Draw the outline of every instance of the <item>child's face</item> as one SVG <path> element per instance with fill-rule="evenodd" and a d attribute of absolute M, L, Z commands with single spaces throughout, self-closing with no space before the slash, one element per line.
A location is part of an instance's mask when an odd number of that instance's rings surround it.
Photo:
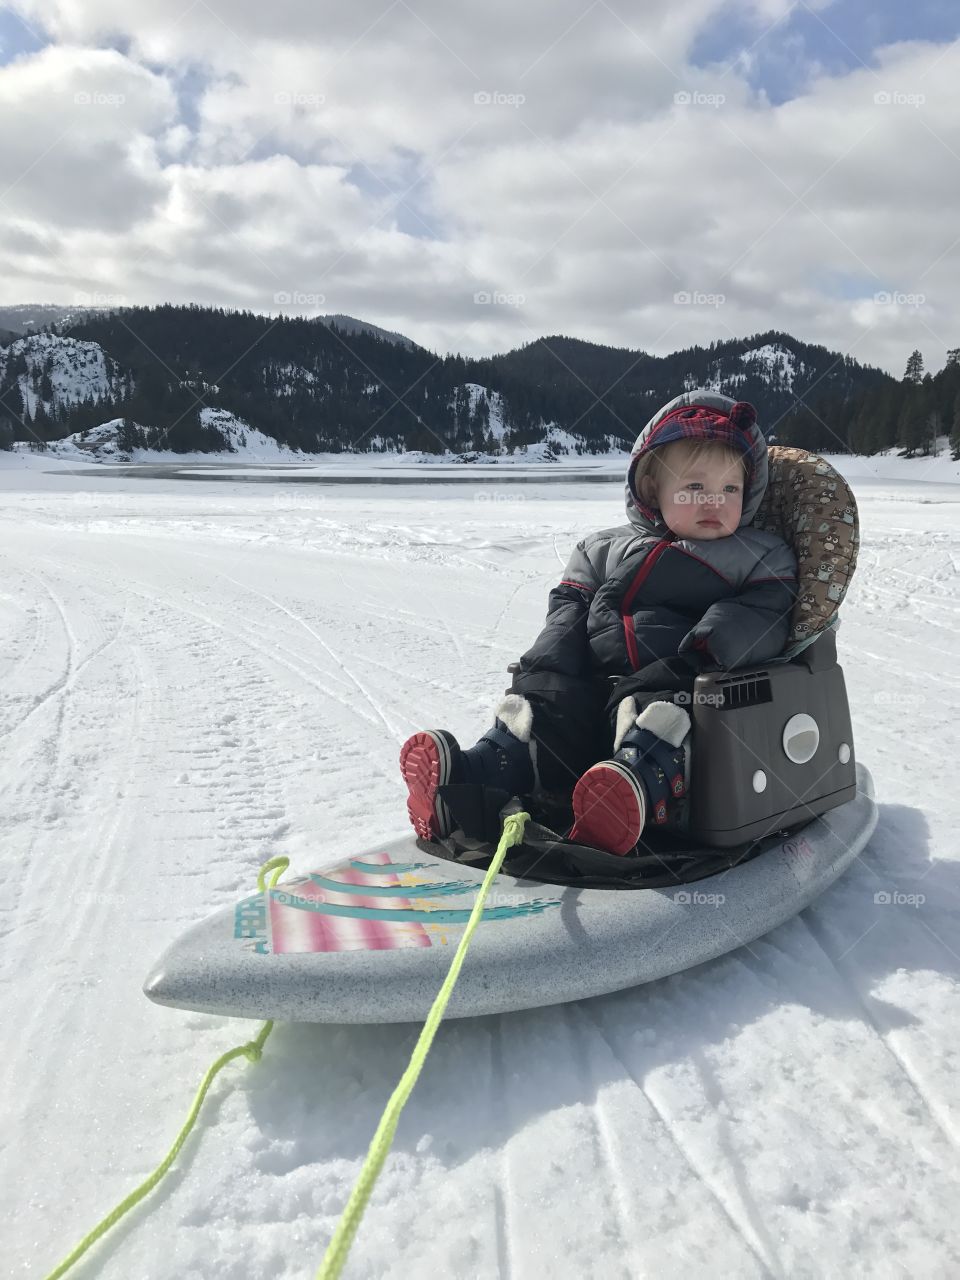
<path fill-rule="evenodd" d="M 738 527 L 742 513 L 744 469 L 739 459 L 729 460 L 722 451 L 707 449 L 694 456 L 693 447 L 686 441 L 678 441 L 663 447 L 660 470 L 655 486 L 656 503 L 667 526 L 677 537 L 708 540 L 730 536 Z"/>

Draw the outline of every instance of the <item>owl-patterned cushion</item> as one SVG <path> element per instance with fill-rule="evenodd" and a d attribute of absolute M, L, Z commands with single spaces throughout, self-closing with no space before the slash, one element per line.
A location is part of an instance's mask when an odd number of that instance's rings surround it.
<path fill-rule="evenodd" d="M 789 646 L 805 643 L 831 624 L 846 593 L 856 565 L 859 546 L 858 513 L 855 498 L 843 477 L 824 459 L 799 448 L 771 445 L 768 450 L 769 484 L 752 526 L 782 536 L 793 548 L 798 560 L 798 597 L 792 613 Z"/>

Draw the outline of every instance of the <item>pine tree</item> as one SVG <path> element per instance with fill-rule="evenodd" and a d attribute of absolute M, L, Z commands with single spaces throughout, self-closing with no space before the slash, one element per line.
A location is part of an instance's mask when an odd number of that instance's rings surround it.
<path fill-rule="evenodd" d="M 940 432 L 940 412 L 933 377 L 928 372 L 924 377 L 921 392 L 921 410 L 923 417 L 924 433 L 922 443 L 922 449 L 924 456 L 937 455 L 937 443 Z"/>
<path fill-rule="evenodd" d="M 478 397 L 469 425 L 470 439 L 470 448 L 477 451 L 484 451 L 485 438 L 489 424 L 489 405 L 485 393 L 481 392 Z"/>
<path fill-rule="evenodd" d="M 923 447 L 927 438 L 927 410 L 922 388 L 909 388 L 903 400 L 898 423 L 898 442 L 905 457 L 913 457 L 919 449 Z"/>
<path fill-rule="evenodd" d="M 849 438 L 851 453 L 869 453 L 870 424 L 872 424 L 872 405 L 866 397 L 855 412 L 850 423 Z"/>
<path fill-rule="evenodd" d="M 950 434 L 950 440 L 951 456 L 954 461 L 960 460 L 960 392 L 958 392 L 954 402 L 953 409 L 952 428 Z"/>
<path fill-rule="evenodd" d="M 903 380 L 910 383 L 917 385 L 921 383 L 923 376 L 923 356 L 919 350 L 915 349 L 908 359 Z"/>
<path fill-rule="evenodd" d="M 14 439 L 28 439 L 30 434 L 26 427 L 24 402 L 18 381 L 14 383 L 0 394 L 0 419 L 6 419 Z"/>
<path fill-rule="evenodd" d="M 876 448 L 876 452 L 882 452 L 895 447 L 898 440 L 898 428 L 900 411 L 904 394 L 903 390 L 904 384 L 893 383 L 889 389 L 878 396 L 874 428 Z"/>
<path fill-rule="evenodd" d="M 906 457 L 912 457 L 925 443 L 927 410 L 926 397 L 922 392 L 923 378 L 923 357 L 919 350 L 915 349 L 908 358 L 902 383 L 903 393 L 897 426 L 897 440 Z"/>

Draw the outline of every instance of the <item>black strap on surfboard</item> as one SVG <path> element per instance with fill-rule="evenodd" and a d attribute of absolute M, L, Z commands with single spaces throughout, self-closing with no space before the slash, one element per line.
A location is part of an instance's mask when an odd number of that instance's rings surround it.
<path fill-rule="evenodd" d="M 502 871 L 517 878 L 582 887 L 620 889 L 664 888 L 694 882 L 748 861 L 782 840 L 780 833 L 727 849 L 712 849 L 692 845 L 679 832 L 646 831 L 634 851 L 623 857 L 569 840 L 563 833 L 572 827 L 572 811 L 538 805 L 534 799 L 525 797 L 523 807 L 531 813 L 522 842 L 510 849 Z M 449 836 L 435 840 L 416 839 L 423 852 L 485 870 L 495 853 L 504 814 L 519 806 L 519 801 L 504 790 L 472 784 L 444 784 L 437 791 L 459 825 Z"/>

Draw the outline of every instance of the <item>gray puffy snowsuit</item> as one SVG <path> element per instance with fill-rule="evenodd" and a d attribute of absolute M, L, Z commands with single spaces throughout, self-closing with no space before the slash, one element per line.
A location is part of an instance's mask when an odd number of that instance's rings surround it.
<path fill-rule="evenodd" d="M 541 792 L 568 793 L 584 770 L 612 754 L 618 703 L 632 693 L 640 706 L 655 697 L 691 690 L 699 670 L 731 669 L 776 658 L 786 645 L 796 586 L 796 561 L 792 550 L 776 535 L 750 527 L 767 485 L 767 449 L 752 406 L 700 388 L 675 397 L 651 418 L 634 444 L 625 484 L 627 523 L 593 533 L 578 543 L 558 584 L 550 591 L 546 624 L 532 646 L 521 657 L 509 692 L 495 712 L 513 733 L 530 743 Z M 633 485 L 637 460 L 644 452 L 681 438 L 722 440 L 740 447 L 748 459 L 740 528 L 729 537 L 708 540 L 678 539 L 665 524 L 658 509 L 645 506 Z"/>

